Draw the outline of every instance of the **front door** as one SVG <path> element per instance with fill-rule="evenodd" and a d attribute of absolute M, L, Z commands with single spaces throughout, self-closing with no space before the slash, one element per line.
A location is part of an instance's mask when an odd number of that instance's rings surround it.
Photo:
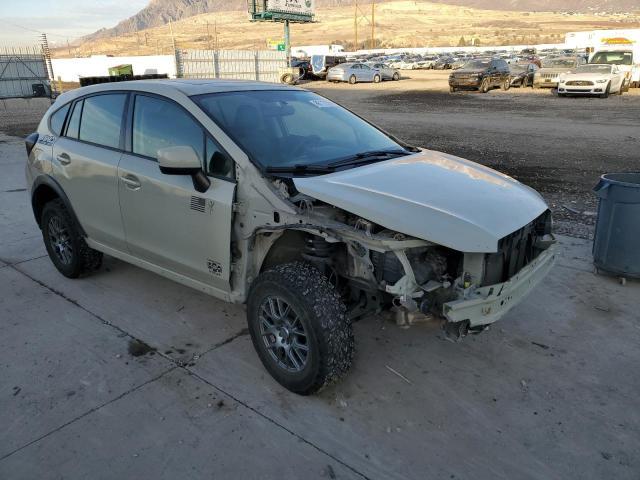
<path fill-rule="evenodd" d="M 121 129 L 127 98 L 125 92 L 90 96 L 75 102 L 65 130 L 53 146 L 53 176 L 68 197 L 78 220 L 90 239 L 114 249 L 124 251 L 126 247 L 118 199 L 117 167 L 121 157 Z"/>
<path fill-rule="evenodd" d="M 224 291 L 229 291 L 232 213 L 235 190 L 233 163 L 228 155 L 182 107 L 172 101 L 155 96 L 135 95 L 132 121 L 131 153 L 123 154 L 118 170 L 121 211 L 128 247 L 131 254 L 153 264 Z M 203 161 L 203 165 L 212 182 L 207 192 L 199 193 L 194 188 L 192 178 L 187 175 L 169 175 L 161 173 L 156 159 L 158 149 L 171 146 L 191 146 Z"/>

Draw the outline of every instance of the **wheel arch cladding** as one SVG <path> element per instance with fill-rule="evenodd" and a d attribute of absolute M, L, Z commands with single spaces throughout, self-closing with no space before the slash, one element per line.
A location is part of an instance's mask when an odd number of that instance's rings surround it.
<path fill-rule="evenodd" d="M 62 201 L 76 227 L 82 236 L 86 236 L 85 232 L 77 218 L 75 213 L 67 196 L 62 188 L 54 178 L 48 175 L 41 175 L 34 181 L 31 198 L 33 212 L 36 222 L 41 229 L 42 227 L 41 222 L 44 206 L 51 201 L 58 199 Z"/>

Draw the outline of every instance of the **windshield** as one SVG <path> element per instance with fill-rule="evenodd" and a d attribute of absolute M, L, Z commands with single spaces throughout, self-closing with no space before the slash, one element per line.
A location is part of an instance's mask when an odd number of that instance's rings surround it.
<path fill-rule="evenodd" d="M 628 65 L 632 65 L 632 52 L 599 52 L 594 55 L 589 63 L 598 64 L 605 64 Z"/>
<path fill-rule="evenodd" d="M 572 68 L 576 67 L 576 63 L 577 63 L 575 59 L 548 59 L 543 62 L 543 68 Z"/>
<path fill-rule="evenodd" d="M 192 98 L 252 159 L 264 168 L 322 165 L 360 153 L 374 151 L 393 151 L 404 150 L 402 146 L 380 131 L 355 115 L 334 103 L 311 92 L 291 90 L 228 92 L 202 95 Z"/>
<path fill-rule="evenodd" d="M 605 65 L 584 65 L 575 69 L 575 73 L 611 73 L 611 66 Z"/>
<path fill-rule="evenodd" d="M 473 60 L 468 62 L 464 64 L 462 68 L 465 69 L 475 70 L 480 69 L 485 69 L 490 65 L 490 61 Z"/>
<path fill-rule="evenodd" d="M 526 72 L 528 69 L 528 65 L 521 65 L 513 64 L 509 66 L 512 73 L 519 73 Z"/>

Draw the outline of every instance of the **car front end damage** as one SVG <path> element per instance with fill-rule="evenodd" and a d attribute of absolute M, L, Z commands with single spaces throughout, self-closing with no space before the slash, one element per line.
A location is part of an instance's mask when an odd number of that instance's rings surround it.
<path fill-rule="evenodd" d="M 456 325 L 455 331 L 480 330 L 497 321 L 527 296 L 530 292 L 548 273 L 554 264 L 557 254 L 556 240 L 551 233 L 551 213 L 547 211 L 533 222 L 501 240 L 498 252 L 490 253 L 462 253 L 439 248 L 426 249 L 429 253 L 422 258 L 422 262 L 409 250 L 397 250 L 393 251 L 404 270 L 404 275 L 393 285 L 381 284 L 385 292 L 393 295 L 392 303 L 398 325 L 404 326 L 433 318 L 439 318 L 447 323 Z M 424 271 L 429 272 L 430 277 L 425 277 Z"/>
<path fill-rule="evenodd" d="M 551 233 L 551 213 L 547 210 L 531 223 L 502 239 L 496 252 L 478 253 L 465 253 L 382 227 L 358 216 L 302 195 L 291 198 L 298 206 L 298 214 L 281 226 L 262 227 L 255 232 L 252 250 L 263 270 L 282 261 L 283 256 L 312 264 L 333 283 L 343 300 L 352 319 L 373 313 L 391 312 L 396 323 L 403 328 L 429 321 L 439 321 L 447 332 L 462 336 L 468 331 L 480 331 L 498 320 L 523 299 L 546 275 L 553 265 L 556 257 L 555 239 Z"/>

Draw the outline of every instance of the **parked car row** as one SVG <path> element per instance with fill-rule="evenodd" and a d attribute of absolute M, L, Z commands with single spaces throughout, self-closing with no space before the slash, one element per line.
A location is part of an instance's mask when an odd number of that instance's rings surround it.
<path fill-rule="evenodd" d="M 536 63 L 508 65 L 504 59 L 478 59 L 469 61 L 449 76 L 449 86 L 452 93 L 462 90 L 477 90 L 485 94 L 496 87 L 507 91 L 513 86 L 517 87 L 550 88 L 555 89 L 560 97 L 571 95 L 596 95 L 606 99 L 610 94 L 622 95 L 625 90 L 625 73 L 618 65 L 600 64 L 587 64 L 582 57 L 562 57 L 545 62 L 540 69 Z"/>

